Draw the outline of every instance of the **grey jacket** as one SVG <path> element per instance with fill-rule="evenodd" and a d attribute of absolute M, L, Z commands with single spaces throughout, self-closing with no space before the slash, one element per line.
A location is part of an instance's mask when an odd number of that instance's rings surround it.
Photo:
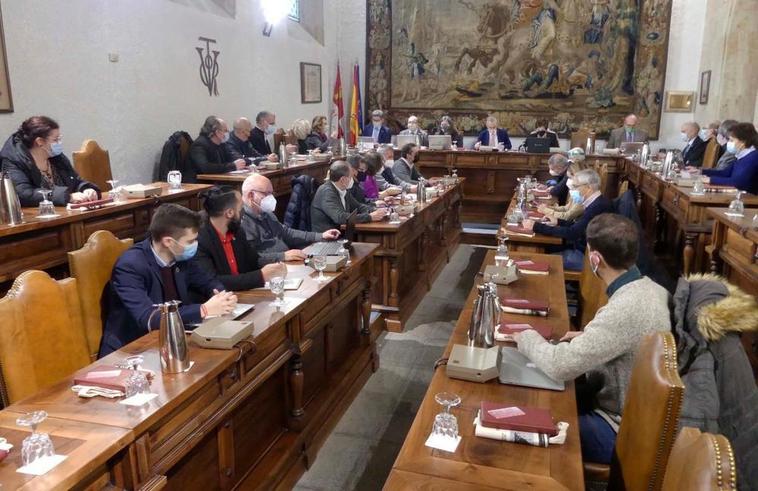
<path fill-rule="evenodd" d="M 300 249 L 320 240 L 321 235 L 317 233 L 298 230 L 289 227 L 279 222 L 275 215 L 265 212 L 257 215 L 245 205 L 243 213 L 241 226 L 245 234 L 246 239 L 259 255 L 259 262 L 261 266 L 279 261 L 283 261 L 287 250 L 294 249 Z"/>
<path fill-rule="evenodd" d="M 322 233 L 327 230 L 332 229 L 339 229 L 341 225 L 346 224 L 349 216 L 354 210 L 358 211 L 356 222 L 361 223 L 371 222 L 371 218 L 370 214 L 372 210 L 368 205 L 360 203 L 349 192 L 345 193 L 345 204 L 344 207 L 339 192 L 333 182 L 328 181 L 319 187 L 314 196 L 311 206 L 311 226 L 314 232 Z"/>
<path fill-rule="evenodd" d="M 626 142 L 626 136 L 625 127 L 613 129 L 610 133 L 606 147 L 612 149 L 620 147 L 621 143 Z M 632 141 L 641 143 L 648 142 L 648 135 L 646 131 L 638 128 L 634 128 Z"/>
<path fill-rule="evenodd" d="M 418 135 L 418 144 L 421 146 L 428 147 L 428 134 L 426 131 L 419 129 L 414 133 L 408 129 L 404 129 L 397 134 L 401 136 Z"/>
<path fill-rule="evenodd" d="M 728 152 L 724 151 L 724 152 L 718 160 L 715 166 L 716 170 L 721 170 L 727 168 L 737 158 L 735 154 Z"/>
<path fill-rule="evenodd" d="M 395 163 L 392 168 L 392 171 L 397 180 L 398 180 L 402 183 L 406 183 L 410 185 L 418 184 L 418 179 L 422 177 L 416 167 L 410 164 L 403 158 L 402 158 L 395 161 Z"/>

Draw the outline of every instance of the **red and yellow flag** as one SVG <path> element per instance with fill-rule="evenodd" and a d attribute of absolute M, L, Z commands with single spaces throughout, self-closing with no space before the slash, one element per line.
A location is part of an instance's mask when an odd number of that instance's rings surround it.
<path fill-rule="evenodd" d="M 336 126 L 337 132 L 337 138 L 344 138 L 345 134 L 343 127 L 344 111 L 344 107 L 342 95 L 342 90 L 340 70 L 338 62 L 337 69 L 337 73 L 334 88 L 332 101 L 334 106 L 332 110 L 332 122 L 331 126 L 333 132 Z"/>
<path fill-rule="evenodd" d="M 356 62 L 354 66 L 353 77 L 353 85 L 351 95 L 350 111 L 349 134 L 349 138 L 348 140 L 350 145 L 356 145 L 359 137 L 362 133 L 362 114 L 360 90 L 359 71 L 359 66 Z"/>

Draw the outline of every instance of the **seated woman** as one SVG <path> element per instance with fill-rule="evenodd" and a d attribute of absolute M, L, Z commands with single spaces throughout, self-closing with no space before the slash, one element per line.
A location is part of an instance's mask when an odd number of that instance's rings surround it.
<path fill-rule="evenodd" d="M 729 164 L 723 169 L 703 169 L 702 172 L 708 182 L 714 185 L 734 186 L 738 189 L 754 194 L 758 194 L 758 153 L 756 149 L 758 145 L 758 134 L 753 124 L 748 122 L 735 124 L 729 132 L 729 140 L 727 144 L 727 151 L 735 155 L 736 159 Z"/>
<path fill-rule="evenodd" d="M 351 155 L 346 158 L 346 161 L 352 169 L 352 174 L 354 179 L 354 183 L 347 191 L 358 203 L 367 205 L 373 209 L 375 206 L 374 199 L 369 199 L 365 192 L 362 185 L 366 178 L 366 172 L 367 166 L 365 158 L 363 155 Z"/>
<path fill-rule="evenodd" d="M 538 211 L 549 217 L 569 221 L 573 221 L 582 215 L 584 208 L 581 202 L 577 202 L 573 199 L 568 199 L 567 203 L 563 206 L 557 205 L 539 205 Z M 584 161 L 570 163 L 567 173 L 568 180 L 567 185 L 570 192 L 574 187 L 573 178 L 577 172 L 588 168 Z"/>
<path fill-rule="evenodd" d="M 451 117 L 447 115 L 443 115 L 440 120 L 437 127 L 432 130 L 432 135 L 451 135 L 452 145 L 462 149 L 463 145 L 463 137 L 457 130 Z"/>
<path fill-rule="evenodd" d="M 43 199 L 42 193 L 37 192 L 44 189 L 51 191 L 53 203 L 58 206 L 97 200 L 100 196 L 100 191 L 96 185 L 80 178 L 68 159 L 62 152 L 61 134 L 58 123 L 46 116 L 34 116 L 23 122 L 18 130 L 8 138 L 0 152 L 0 158 L 2 162 L 2 169 L 8 173 L 14 184 L 22 206 L 37 206 Z"/>
<path fill-rule="evenodd" d="M 327 119 L 325 116 L 317 116 L 313 118 L 310 134 L 305 138 L 306 150 L 313 150 L 319 152 L 326 152 L 331 142 L 329 136 L 325 133 L 326 129 Z"/>
<path fill-rule="evenodd" d="M 288 135 L 287 142 L 288 144 L 287 149 L 291 154 L 292 148 L 289 144 L 295 145 L 296 141 L 297 151 L 298 154 L 308 154 L 308 146 L 306 140 L 311 132 L 311 124 L 307 120 L 301 119 L 296 119 L 293 123 Z"/>
<path fill-rule="evenodd" d="M 365 180 L 361 183 L 366 199 L 373 200 L 387 197 L 389 194 L 388 189 L 395 188 L 398 192 L 402 189 L 400 185 L 392 185 L 386 179 L 382 178 L 382 174 L 385 163 L 382 155 L 377 152 L 370 152 L 363 156 L 366 165 Z"/>

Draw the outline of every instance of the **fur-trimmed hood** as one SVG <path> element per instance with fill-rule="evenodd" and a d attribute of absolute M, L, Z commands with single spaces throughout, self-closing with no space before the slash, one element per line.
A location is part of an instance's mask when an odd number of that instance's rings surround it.
<path fill-rule="evenodd" d="M 726 295 L 721 299 L 703 306 L 697 310 L 697 324 L 699 332 L 707 341 L 717 341 L 729 332 L 735 332 L 758 331 L 758 303 L 754 297 L 726 281 L 723 277 L 712 274 L 693 274 L 686 278 L 689 283 L 691 291 L 697 287 L 699 282 L 717 282 L 726 289 Z"/>

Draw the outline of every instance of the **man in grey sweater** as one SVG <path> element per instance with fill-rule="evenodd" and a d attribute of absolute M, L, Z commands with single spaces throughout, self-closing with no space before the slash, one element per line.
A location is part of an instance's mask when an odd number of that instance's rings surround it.
<path fill-rule="evenodd" d="M 593 271 L 607 286 L 608 303 L 597 312 L 593 320 L 580 332 L 569 332 L 560 340 L 570 342 L 554 345 L 549 343 L 534 330 L 528 330 L 514 337 L 520 351 L 553 379 L 567 381 L 586 374 L 586 385 L 578 384 L 580 438 L 584 459 L 600 463 L 610 463 L 621 418 L 636 352 L 644 336 L 655 331 L 667 331 L 671 329 L 668 302 L 668 292 L 648 278 L 641 275 L 635 264 L 638 253 L 638 233 L 634 222 L 620 215 L 605 213 L 594 218 L 587 227 L 588 259 Z M 590 404 L 583 404 L 581 395 L 588 388 L 593 388 Z"/>

